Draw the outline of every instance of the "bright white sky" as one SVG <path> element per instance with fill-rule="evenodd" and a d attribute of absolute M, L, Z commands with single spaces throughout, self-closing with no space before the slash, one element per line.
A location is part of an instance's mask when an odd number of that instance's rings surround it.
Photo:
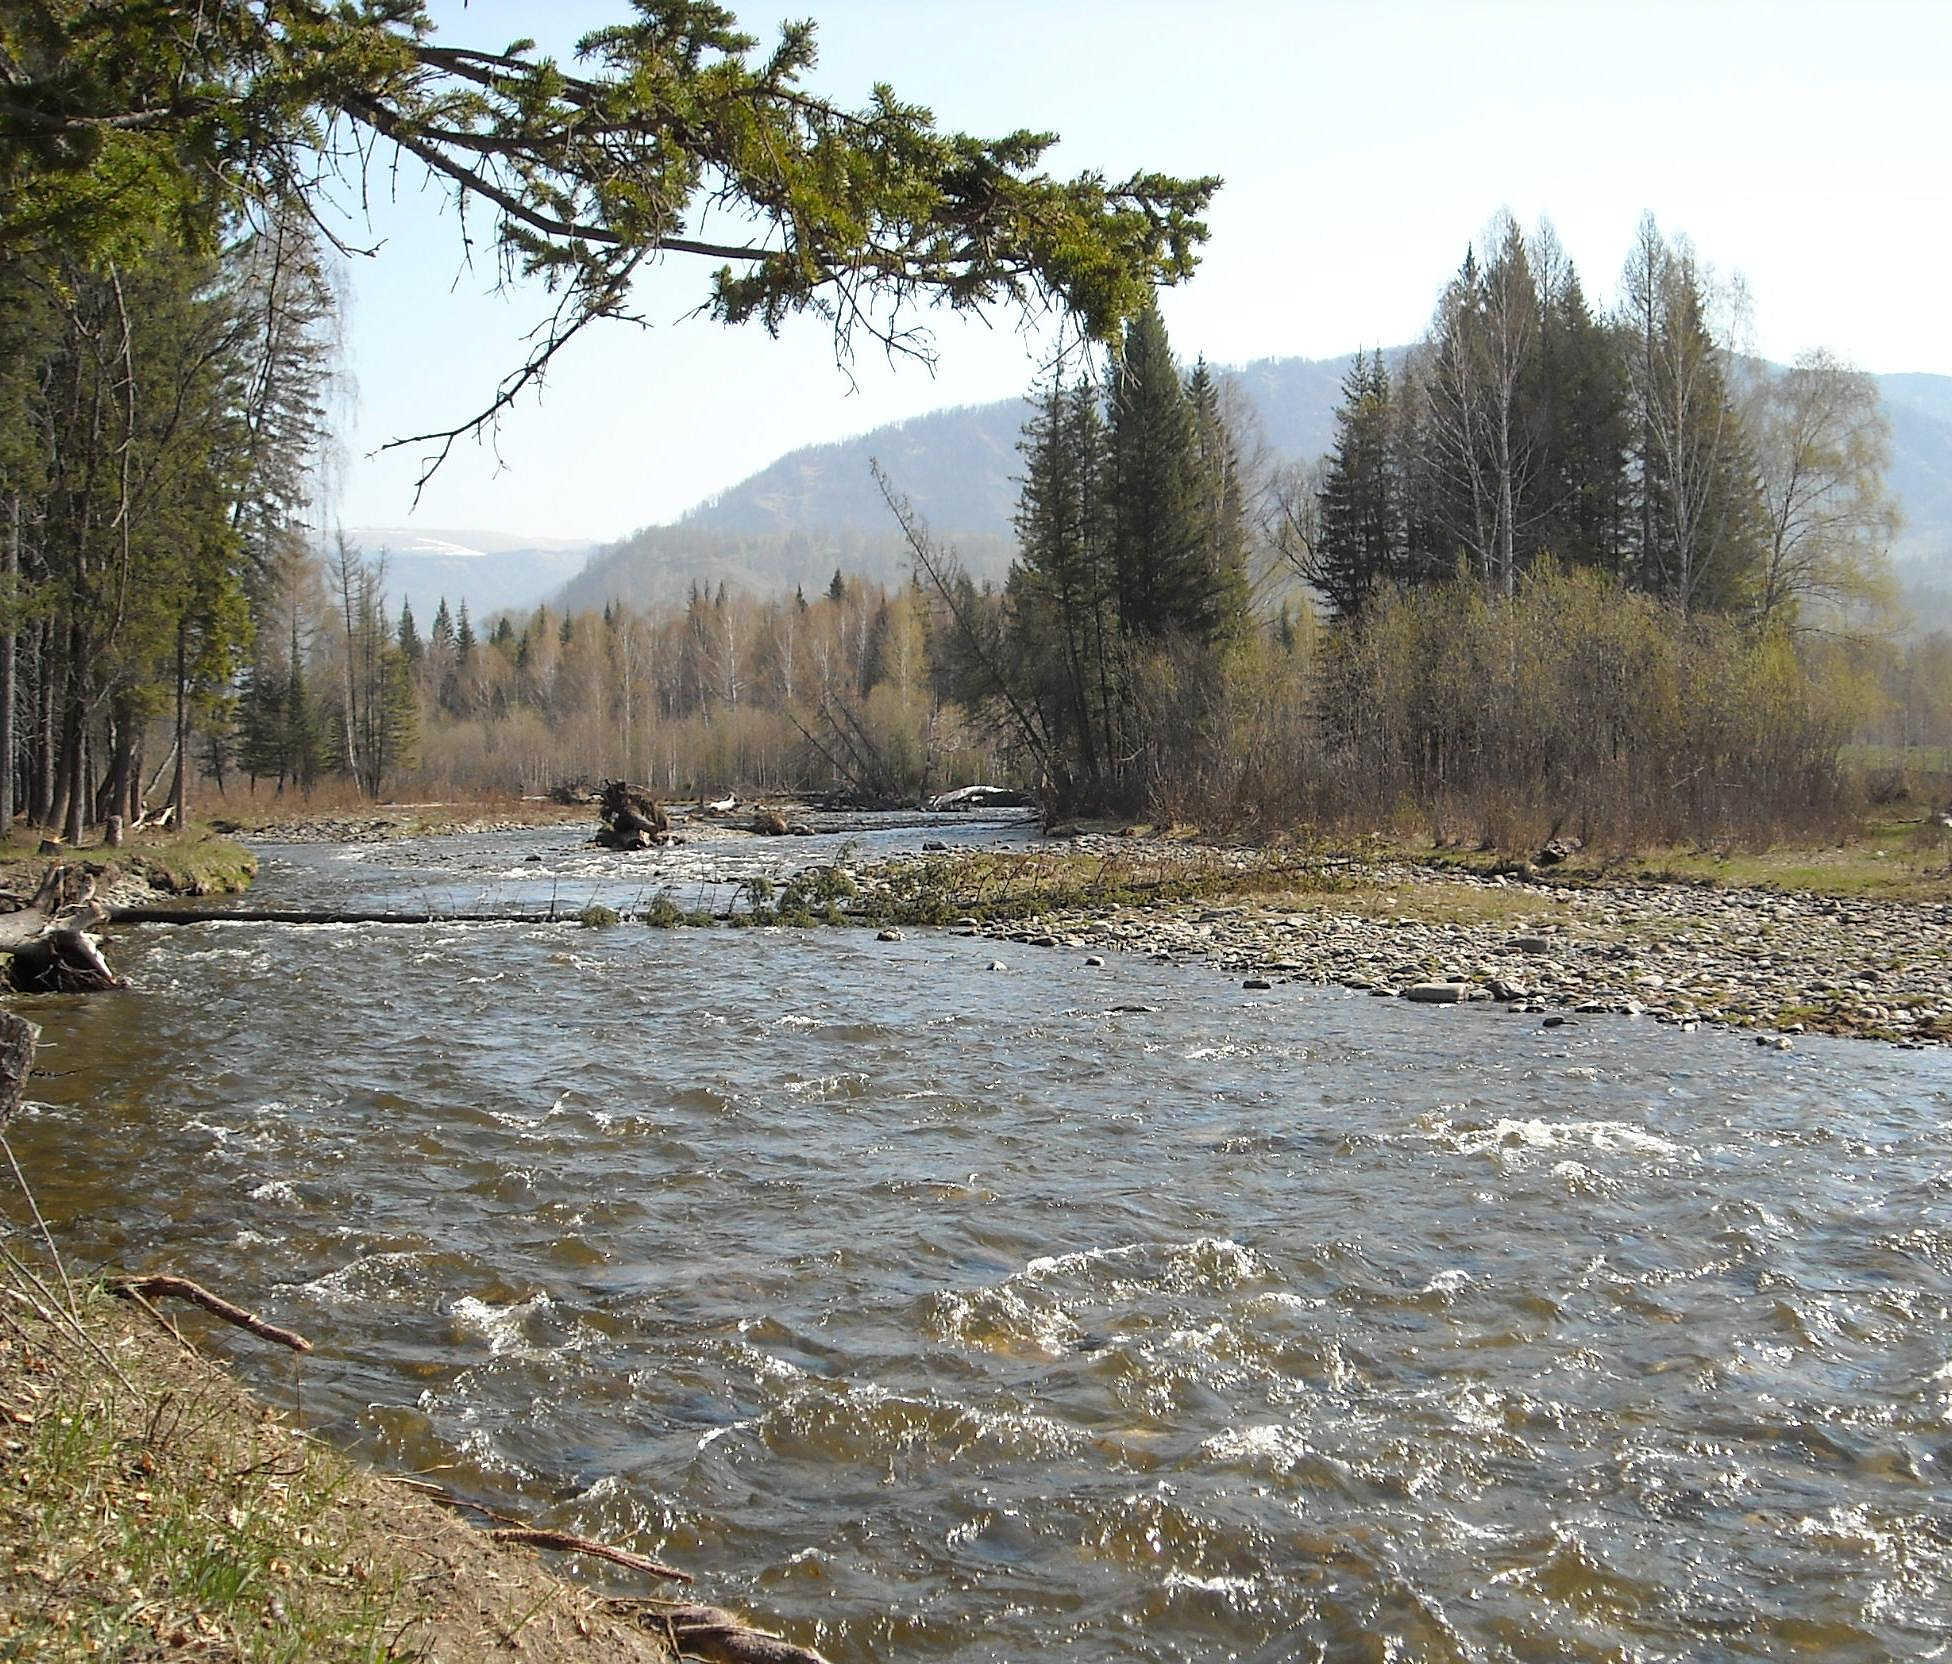
<path fill-rule="evenodd" d="M 1266 356 L 1324 357 L 1415 338 L 1468 244 L 1502 206 L 1528 226 L 1549 215 L 1594 300 L 1609 300 L 1637 220 L 1646 209 L 1752 291 L 1754 347 L 1778 361 L 1823 345 L 1869 370 L 1952 372 L 1952 234 L 1947 218 L 1952 3 L 1942 0 L 1688 0 L 1684 3 L 1201 0 L 805 0 L 820 25 L 816 90 L 855 103 L 880 79 L 951 127 L 991 135 L 1019 127 L 1059 131 L 1052 170 L 1223 175 L 1202 272 L 1163 306 L 1177 352 L 1228 364 Z M 669 518 L 790 450 L 933 409 L 1021 393 L 1035 375 L 1042 343 L 1001 316 L 991 326 L 941 319 L 938 372 L 863 356 L 853 384 L 835 369 L 825 328 L 807 319 L 777 340 L 683 316 L 702 294 L 707 263 L 673 256 L 640 290 L 649 329 L 602 325 L 571 347 L 542 394 L 503 422 L 497 448 L 457 451 L 413 510 L 411 451 L 370 456 L 386 439 L 458 421 L 484 403 L 544 305 L 539 295 L 492 296 L 493 259 L 465 268 L 458 223 L 439 192 L 403 168 L 397 193 L 349 234 L 385 247 L 353 265 L 347 335 L 355 387 L 337 517 L 346 525 L 415 525 L 610 539 Z M 621 0 L 433 0 L 444 38 L 498 47 L 524 35 L 566 54 L 577 35 L 626 11 Z M 733 3 L 744 27 L 768 41 L 785 9 Z"/>

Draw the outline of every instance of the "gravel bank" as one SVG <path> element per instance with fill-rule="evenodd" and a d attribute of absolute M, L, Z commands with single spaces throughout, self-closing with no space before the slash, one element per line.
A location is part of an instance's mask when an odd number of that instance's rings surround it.
<path fill-rule="evenodd" d="M 1498 1000 L 1520 1014 L 1614 1013 L 1680 1024 L 1719 1023 L 1777 1034 L 1825 1032 L 1920 1045 L 1952 1041 L 1952 905 L 1919 906 L 1770 891 L 1669 885 L 1606 886 L 1486 877 L 1395 862 L 1344 862 L 1347 890 L 1301 895 L 1277 904 L 1191 904 L 1050 913 L 1028 924 L 978 926 L 985 937 L 1084 952 L 1139 952 L 1164 960 L 1198 962 L 1254 982 L 1337 984 L 1382 996 Z M 1087 854 L 1131 855 L 1129 840 L 1079 840 Z M 1459 923 L 1430 915 L 1457 911 L 1460 900 L 1484 919 Z M 1208 851 L 1187 859 L 1250 860 Z"/>

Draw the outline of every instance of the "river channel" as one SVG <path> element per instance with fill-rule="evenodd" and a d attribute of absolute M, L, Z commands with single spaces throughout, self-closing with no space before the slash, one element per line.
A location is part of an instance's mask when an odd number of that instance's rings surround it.
<path fill-rule="evenodd" d="M 75 1261 L 185 1271 L 315 1338 L 302 1365 L 224 1336 L 252 1384 L 371 1461 L 688 1568 L 707 1598 L 746 1608 L 843 1664 L 865 1661 L 1899 1659 L 1952 1652 L 1952 1055 L 1805 1037 L 1790 1051 L 1606 1017 L 1549 1028 L 1485 1005 L 1437 1009 L 1294 984 L 1254 993 L 1211 969 L 915 931 L 677 929 L 465 922 L 413 927 L 206 925 L 125 929 L 111 944 L 127 993 L 23 1002 L 45 1031 L 39 1098 L 9 1136 Z M 781 856 L 755 843 L 617 858 L 551 830 L 358 848 L 267 847 L 254 903 L 297 906 L 632 905 L 661 887 L 689 906 Z M 921 830 L 863 827 L 792 842 L 794 858 L 912 846 Z"/>

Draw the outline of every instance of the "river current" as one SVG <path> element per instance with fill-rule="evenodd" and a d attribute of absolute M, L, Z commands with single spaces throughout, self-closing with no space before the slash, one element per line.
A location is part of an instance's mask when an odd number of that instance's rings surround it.
<path fill-rule="evenodd" d="M 635 1547 L 696 1572 L 705 1597 L 741 1607 L 846 1664 L 870 1660 L 1877 1660 L 1952 1654 L 1952 1057 L 1808 1037 L 1783 1053 L 1735 1035 L 1592 1017 L 1553 1028 L 1485 1006 L 1434 1008 L 1291 984 L 1256 993 L 1212 969 L 922 932 L 592 929 L 545 922 L 354 928 L 215 924 L 123 930 L 110 945 L 128 993 L 23 1002 L 45 1031 L 39 1099 L 9 1132 L 58 1236 L 78 1263 L 184 1271 L 315 1338 L 302 1364 L 221 1335 L 251 1381 L 358 1454 L 544 1522 Z M 654 888 L 709 901 L 782 846 L 603 857 L 560 830 L 350 849 L 265 849 L 259 905 L 634 904 Z M 870 855 L 922 834 L 855 829 Z M 831 858 L 841 833 L 792 850 Z"/>

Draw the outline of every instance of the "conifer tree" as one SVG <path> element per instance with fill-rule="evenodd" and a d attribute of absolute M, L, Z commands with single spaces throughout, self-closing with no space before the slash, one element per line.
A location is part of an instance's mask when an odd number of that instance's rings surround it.
<path fill-rule="evenodd" d="M 1359 615 L 1377 588 L 1406 580 L 1405 538 L 1395 450 L 1396 422 L 1390 375 L 1380 353 L 1367 356 L 1360 352 L 1343 382 L 1343 398 L 1335 414 L 1336 433 L 1320 492 L 1319 526 L 1313 547 L 1300 551 L 1301 574 L 1321 593 L 1334 617 L 1347 619 Z"/>
<path fill-rule="evenodd" d="M 1241 464 L 1236 440 L 1222 407 L 1219 387 L 1202 355 L 1188 381 L 1188 397 L 1192 408 L 1197 490 L 1196 508 L 1206 563 L 1213 588 L 1216 637 L 1234 633 L 1245 623 L 1249 608 L 1248 543 Z"/>
<path fill-rule="evenodd" d="M 1056 750 L 1075 763 L 1084 797 L 1103 802 L 1119 686 L 1124 676 L 1112 610 L 1115 582 L 1110 565 L 1104 491 L 1104 429 L 1094 392 L 1082 377 L 1068 389 L 1061 380 L 1061 364 L 1019 441 L 1025 465 L 1016 520 L 1021 558 L 1012 571 L 1010 590 L 1016 634 L 1012 659 L 1033 686 L 1029 690 Z"/>
<path fill-rule="evenodd" d="M 1128 327 L 1109 402 L 1109 479 L 1112 509 L 1111 559 L 1121 634 L 1134 643 L 1158 643 L 1182 636 L 1203 642 L 1216 639 L 1229 621 L 1224 592 L 1205 545 L 1194 410 L 1178 372 L 1157 307 L 1148 307 Z"/>
<path fill-rule="evenodd" d="M 1630 443 L 1626 373 L 1617 333 L 1592 315 L 1571 262 L 1556 258 L 1540 272 L 1544 293 L 1539 356 L 1539 401 L 1542 413 L 1540 476 L 1541 511 L 1533 542 L 1565 566 L 1592 567 L 1620 576 L 1630 548 L 1631 521 L 1627 472 Z"/>

